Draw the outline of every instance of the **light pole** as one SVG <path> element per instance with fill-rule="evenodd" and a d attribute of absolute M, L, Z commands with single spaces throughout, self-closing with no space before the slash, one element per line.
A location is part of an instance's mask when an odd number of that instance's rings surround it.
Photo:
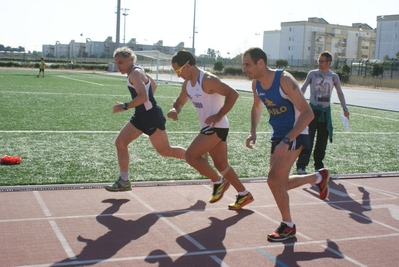
<path fill-rule="evenodd" d="M 377 59 L 380 59 L 380 53 L 381 41 L 382 37 L 381 39 L 382 26 L 384 18 L 384 16 L 381 16 L 380 19 L 381 19 L 380 22 L 381 24 L 379 28 L 380 28 L 378 32 L 379 32 L 378 37 L 378 52 Z"/>
<path fill-rule="evenodd" d="M 258 41 L 259 42 L 258 38 L 260 38 L 260 33 L 255 33 L 257 46 L 259 45 Z"/>
<path fill-rule="evenodd" d="M 358 46 L 357 50 L 358 50 L 357 54 L 358 58 L 362 58 L 362 36 L 363 38 L 362 33 L 362 26 L 360 25 L 358 29 Z"/>
<path fill-rule="evenodd" d="M 196 0 L 194 0 L 194 10 L 193 25 L 192 43 L 192 51 L 195 56 L 195 36 L 196 30 L 195 32 L 196 18 Z"/>
<path fill-rule="evenodd" d="M 83 47 L 83 33 L 80 34 L 81 38 L 81 43 L 79 47 L 80 49 L 81 64 L 82 66 L 82 60 L 83 62 L 82 58 L 83 50 L 82 45 Z"/>
<path fill-rule="evenodd" d="M 128 12 L 130 9 L 124 8 L 123 11 L 122 15 L 124 16 L 124 34 L 123 41 L 124 45 L 126 44 L 125 40 L 126 24 L 126 16 L 129 15 Z"/>
<path fill-rule="evenodd" d="M 116 47 L 114 48 L 119 48 L 120 44 L 120 16 L 121 4 L 121 0 L 117 0 L 117 15 L 116 32 L 116 41 L 115 45 Z"/>

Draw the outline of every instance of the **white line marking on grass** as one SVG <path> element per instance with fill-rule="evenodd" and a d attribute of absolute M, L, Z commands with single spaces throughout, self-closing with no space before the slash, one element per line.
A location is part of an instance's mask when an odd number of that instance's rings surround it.
<path fill-rule="evenodd" d="M 104 84 L 97 83 L 93 82 L 86 81 L 84 80 L 76 79 L 64 76 L 59 76 L 61 75 L 57 76 L 65 79 L 68 79 L 81 82 L 92 84 L 102 86 L 104 86 Z"/>
<path fill-rule="evenodd" d="M 17 130 L 15 131 L 0 131 L 0 133 L 49 133 L 53 134 L 57 133 L 61 134 L 70 133 L 78 133 L 87 134 L 91 134 L 95 133 L 95 134 L 99 133 L 100 134 L 115 133 L 119 133 L 119 131 L 82 131 L 76 130 L 66 131 L 62 131 L 44 130 Z"/>
<path fill-rule="evenodd" d="M 92 133 L 100 134 L 105 133 L 103 134 L 112 133 L 119 133 L 119 131 L 103 131 L 97 130 L 99 131 L 77 130 L 0 130 L 0 133 L 50 133 L 54 134 L 58 133 L 63 134 L 67 133 L 71 133 L 94 134 Z M 352 132 L 354 131 L 348 132 L 338 132 L 334 131 L 334 134 L 340 134 L 371 135 L 378 135 L 376 134 L 383 135 L 399 135 L 399 132 Z M 168 131 L 168 134 L 198 134 L 198 131 Z M 236 131 L 238 132 L 229 132 L 229 134 L 245 134 L 249 132 L 242 132 Z M 257 132 L 257 134 L 270 134 L 270 132 Z"/>
<path fill-rule="evenodd" d="M 351 113 L 351 115 L 355 115 L 367 117 L 371 118 L 375 118 L 383 120 L 389 120 L 397 122 L 399 122 L 399 120 L 398 119 L 383 117 L 379 116 L 375 116 L 364 114 L 355 113 Z"/>

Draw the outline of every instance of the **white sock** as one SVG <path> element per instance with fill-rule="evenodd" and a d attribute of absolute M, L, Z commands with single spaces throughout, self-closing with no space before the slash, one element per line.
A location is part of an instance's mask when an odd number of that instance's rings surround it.
<path fill-rule="evenodd" d="M 285 223 L 288 227 L 293 228 L 294 227 L 294 223 L 292 222 L 283 221 L 283 223 Z"/>
<path fill-rule="evenodd" d="M 238 192 L 239 197 L 240 196 L 244 196 L 248 194 L 248 190 L 245 189 L 244 191 L 240 192 Z"/>
<path fill-rule="evenodd" d="M 316 183 L 315 181 L 315 184 L 319 184 L 322 180 L 322 175 L 318 172 L 315 173 L 317 177 Z"/>
<path fill-rule="evenodd" d="M 127 172 L 120 172 L 120 178 L 125 181 L 129 180 L 129 173 Z"/>
<path fill-rule="evenodd" d="M 212 183 L 214 184 L 221 184 L 223 181 L 223 177 L 220 176 L 220 180 L 217 182 Z"/>

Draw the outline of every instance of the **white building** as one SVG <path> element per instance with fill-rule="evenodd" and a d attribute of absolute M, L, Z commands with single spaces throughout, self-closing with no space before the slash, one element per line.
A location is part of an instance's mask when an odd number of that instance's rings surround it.
<path fill-rule="evenodd" d="M 376 43 L 375 56 L 376 59 L 382 59 L 386 56 L 396 59 L 396 55 L 399 51 L 399 15 L 383 15 L 377 17 Z"/>
<path fill-rule="evenodd" d="M 375 30 L 368 25 L 363 23 L 353 23 L 352 26 L 333 25 L 321 18 L 312 17 L 305 21 L 281 22 L 281 31 L 265 31 L 263 47 L 264 51 L 269 55 L 271 59 L 284 59 L 288 61 L 291 66 L 297 66 L 309 64 L 313 64 L 322 51 L 329 51 L 333 54 L 333 59 L 343 58 L 348 59 L 369 59 L 374 57 L 375 37 Z"/>
<path fill-rule="evenodd" d="M 105 41 L 93 41 L 89 38 L 86 38 L 86 42 L 75 42 L 75 40 L 71 40 L 68 44 L 62 44 L 58 41 L 56 41 L 55 45 L 42 45 L 42 52 L 43 56 L 47 57 L 75 59 L 90 58 L 112 58 L 116 45 L 112 40 L 112 37 L 107 37 Z M 135 38 L 133 38 L 127 43 L 120 46 L 125 45 L 129 47 L 135 51 L 148 51 L 157 50 L 163 53 L 172 55 L 176 52 L 182 49 L 191 50 L 191 48 L 184 48 L 184 42 L 181 42 L 175 46 L 164 46 L 162 40 L 159 40 L 158 42 L 151 45 L 147 44 L 138 44 Z"/>

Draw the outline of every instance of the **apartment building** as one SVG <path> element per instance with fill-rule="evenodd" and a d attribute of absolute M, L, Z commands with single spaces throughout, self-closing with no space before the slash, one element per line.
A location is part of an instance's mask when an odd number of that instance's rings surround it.
<path fill-rule="evenodd" d="M 68 44 L 62 44 L 58 41 L 53 45 L 42 45 L 42 52 L 45 57 L 64 58 L 72 59 L 75 58 L 112 58 L 116 45 L 112 40 L 112 37 L 108 37 L 105 41 L 92 41 L 90 38 L 86 38 L 85 42 L 76 42 L 75 40 L 71 40 Z M 149 44 L 141 44 L 137 43 L 135 38 L 132 38 L 129 42 L 125 44 L 121 44 L 121 46 L 126 46 L 130 47 L 134 51 L 148 51 L 157 50 L 162 53 L 172 55 L 181 49 L 185 49 L 190 51 L 193 49 L 184 47 L 184 42 L 180 42 L 177 46 L 164 46 L 162 40 L 159 40 L 158 42 L 151 45 Z"/>
<path fill-rule="evenodd" d="M 288 61 L 291 66 L 301 66 L 307 64 L 311 64 L 316 60 L 321 52 L 326 50 L 331 52 L 334 59 L 342 58 L 349 59 L 369 59 L 374 58 L 375 44 L 375 29 L 364 23 L 354 23 L 350 26 L 338 25 L 330 24 L 322 18 L 312 17 L 305 21 L 281 22 L 281 30 L 277 31 L 265 31 L 263 47 L 266 52 L 271 59 L 284 59 Z"/>
<path fill-rule="evenodd" d="M 377 59 L 382 59 L 387 56 L 388 58 L 393 59 L 397 58 L 396 54 L 399 52 L 399 15 L 382 15 L 377 17 L 376 42 L 376 46 L 374 58 Z"/>

